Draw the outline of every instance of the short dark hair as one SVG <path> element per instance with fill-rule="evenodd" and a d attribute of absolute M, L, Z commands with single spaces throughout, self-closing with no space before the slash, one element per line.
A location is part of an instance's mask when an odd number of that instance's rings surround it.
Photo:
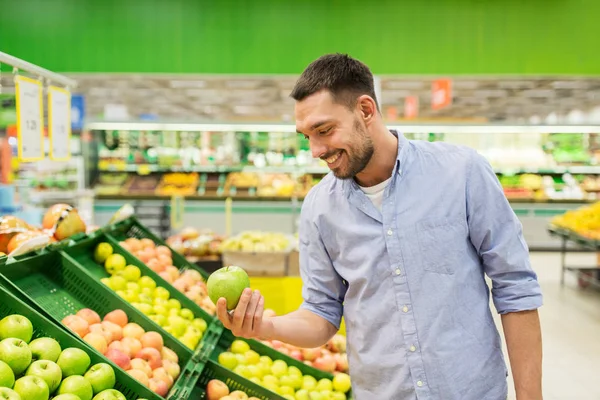
<path fill-rule="evenodd" d="M 369 68 L 363 63 L 345 54 L 336 53 L 324 55 L 312 62 L 303 72 L 296 83 L 290 95 L 295 101 L 300 101 L 313 94 L 325 89 L 329 91 L 333 97 L 334 101 L 352 108 L 356 105 L 357 98 L 362 95 L 368 95 L 372 97 L 379 109 L 375 93 L 373 76 Z"/>

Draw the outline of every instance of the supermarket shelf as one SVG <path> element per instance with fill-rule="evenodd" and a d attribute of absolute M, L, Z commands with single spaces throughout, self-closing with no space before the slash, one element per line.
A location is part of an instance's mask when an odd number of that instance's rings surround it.
<path fill-rule="evenodd" d="M 577 277 L 579 287 L 584 288 L 589 285 L 600 288 L 600 265 L 590 266 L 572 265 L 566 264 L 566 253 L 571 250 L 567 248 L 568 243 L 573 243 L 583 249 L 600 253 L 600 241 L 593 239 L 587 238 L 569 230 L 554 226 L 549 226 L 548 231 L 551 235 L 561 238 L 561 285 L 564 285 L 565 277 L 566 273 L 571 273 Z"/>

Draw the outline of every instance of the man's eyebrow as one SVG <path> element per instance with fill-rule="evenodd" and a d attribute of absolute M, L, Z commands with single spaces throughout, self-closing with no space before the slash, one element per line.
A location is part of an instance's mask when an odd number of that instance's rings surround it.
<path fill-rule="evenodd" d="M 323 125 L 330 123 L 334 120 L 330 119 L 325 119 L 327 120 L 322 120 L 315 123 L 308 129 L 312 131 L 322 126 Z M 301 130 L 296 129 L 296 132 L 300 134 L 302 134 L 303 133 L 299 131 Z"/>

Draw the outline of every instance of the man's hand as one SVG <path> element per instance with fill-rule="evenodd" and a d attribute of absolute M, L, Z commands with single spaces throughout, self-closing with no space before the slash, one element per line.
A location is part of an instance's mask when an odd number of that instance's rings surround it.
<path fill-rule="evenodd" d="M 234 336 L 249 339 L 267 339 L 273 330 L 272 322 L 268 318 L 263 318 L 264 306 L 264 299 L 258 290 L 245 289 L 235 309 L 231 313 L 227 311 L 226 302 L 226 298 L 220 298 L 217 303 L 217 315 L 219 319 L 227 329 L 231 330 Z"/>

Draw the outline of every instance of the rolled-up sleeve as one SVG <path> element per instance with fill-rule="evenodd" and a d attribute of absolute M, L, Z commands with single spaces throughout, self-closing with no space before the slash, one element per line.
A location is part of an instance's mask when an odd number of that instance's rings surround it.
<path fill-rule="evenodd" d="M 497 312 L 501 314 L 536 309 L 542 306 L 543 300 L 540 286 L 537 277 L 531 266 L 528 247 L 522 233 L 522 226 L 505 196 L 501 185 L 494 171 L 485 158 L 473 151 L 467 182 L 467 217 L 471 241 L 481 258 L 486 275 L 492 280 L 492 298 Z"/>
<path fill-rule="evenodd" d="M 317 203 L 318 191 L 316 187 L 309 194 L 303 203 L 301 214 L 299 234 L 300 272 L 303 283 L 302 295 L 304 300 L 301 308 L 308 310 L 323 318 L 339 329 L 343 312 L 343 300 L 347 289 L 342 279 L 335 270 L 320 235 L 316 220 L 313 215 L 314 207 Z"/>

